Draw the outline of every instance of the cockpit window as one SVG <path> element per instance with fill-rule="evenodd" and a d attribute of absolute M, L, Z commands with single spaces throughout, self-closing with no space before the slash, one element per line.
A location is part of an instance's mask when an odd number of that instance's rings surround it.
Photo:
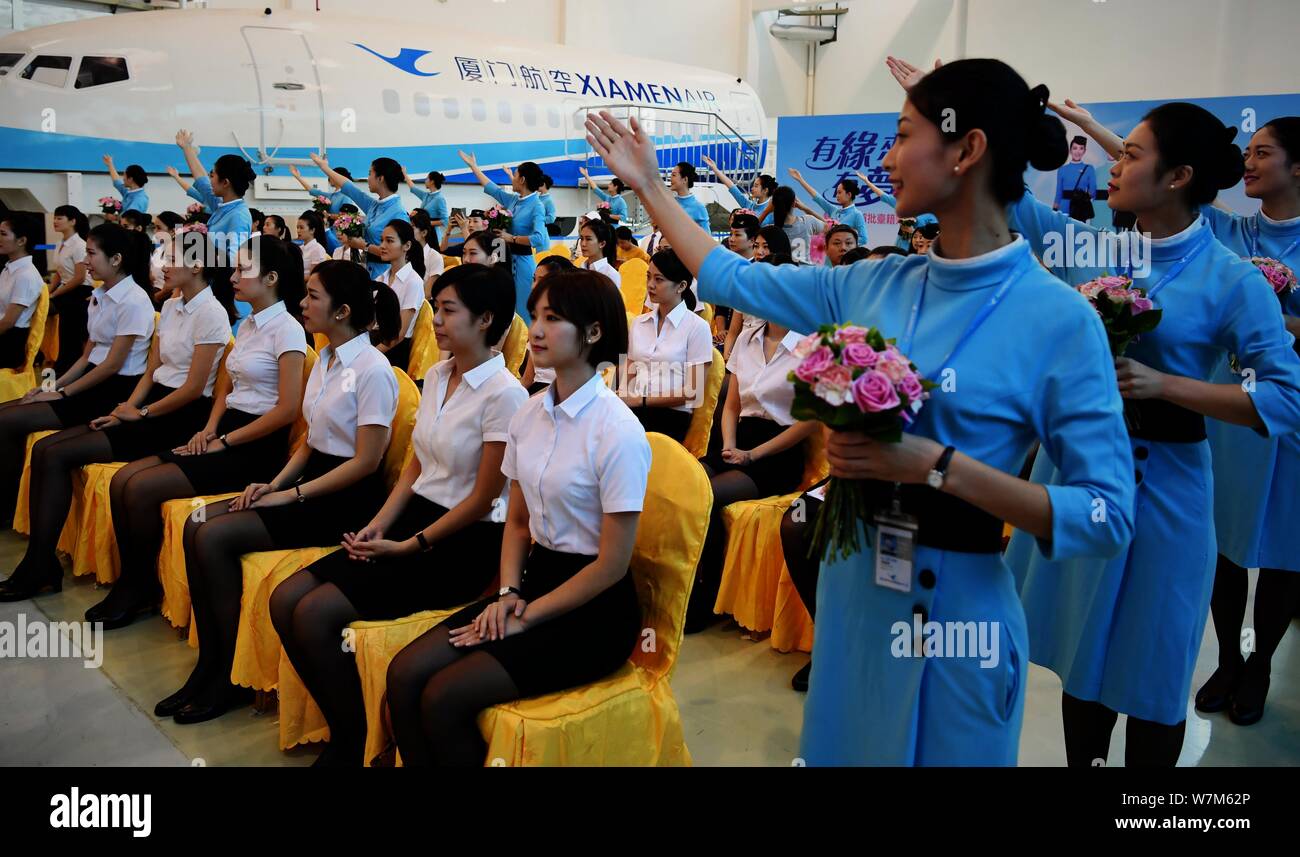
<path fill-rule="evenodd" d="M 129 76 L 125 57 L 95 56 L 82 57 L 74 87 L 79 89 L 109 84 L 127 80 Z"/>
<path fill-rule="evenodd" d="M 40 55 L 31 61 L 21 74 L 22 78 L 54 87 L 60 88 L 65 87 L 71 66 L 71 58 L 66 56 Z"/>
<path fill-rule="evenodd" d="M 0 53 L 0 76 L 6 75 L 18 62 L 26 54 L 20 53 Z"/>

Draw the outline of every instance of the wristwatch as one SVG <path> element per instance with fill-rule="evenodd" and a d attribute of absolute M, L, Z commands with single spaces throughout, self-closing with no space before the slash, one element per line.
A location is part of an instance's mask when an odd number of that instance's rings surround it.
<path fill-rule="evenodd" d="M 301 483 L 294 485 L 296 496 L 299 503 L 305 502 L 307 498 L 302 494 L 301 489 Z"/>
<path fill-rule="evenodd" d="M 141 418 L 147 418 L 149 414 L 149 408 L 147 405 L 138 409 L 138 413 Z"/>
<path fill-rule="evenodd" d="M 498 599 L 512 593 L 522 598 L 522 592 L 517 588 L 509 586 L 502 586 L 498 592 Z"/>
<path fill-rule="evenodd" d="M 926 480 L 927 485 L 936 490 L 940 490 L 944 483 L 948 467 L 955 452 L 955 446 L 948 445 L 944 450 L 934 466 L 927 475 Z"/>

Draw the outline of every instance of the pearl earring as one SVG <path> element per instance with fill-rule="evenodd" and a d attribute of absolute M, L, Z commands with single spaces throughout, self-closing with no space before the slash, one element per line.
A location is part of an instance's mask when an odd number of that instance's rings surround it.
<path fill-rule="evenodd" d="M 959 172 L 959 168 L 958 166 L 954 166 L 953 170 L 954 174 L 960 173 Z"/>

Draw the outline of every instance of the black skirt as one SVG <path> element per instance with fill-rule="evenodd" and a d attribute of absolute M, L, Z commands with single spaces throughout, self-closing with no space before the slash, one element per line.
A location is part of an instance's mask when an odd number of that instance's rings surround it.
<path fill-rule="evenodd" d="M 354 532 L 364 527 L 382 506 L 387 496 L 381 465 L 376 471 L 343 490 L 277 506 L 252 510 L 260 516 L 277 549 L 338 545 L 344 532 Z M 329 455 L 312 450 L 297 484 L 305 484 L 347 462 L 351 458 Z"/>
<path fill-rule="evenodd" d="M 694 411 L 679 411 L 671 408 L 659 407 L 635 407 L 630 409 L 641 423 L 646 432 L 657 432 L 672 438 L 678 442 L 683 444 L 692 421 Z"/>
<path fill-rule="evenodd" d="M 334 584 L 354 606 L 363 620 L 382 620 L 395 619 L 421 611 L 454 607 L 482 597 L 498 572 L 504 524 L 478 521 L 432 545 L 432 550 L 371 563 L 354 560 L 342 549 L 319 560 L 308 568 L 321 581 Z M 447 509 L 419 495 L 413 495 L 396 522 L 385 532 L 385 538 L 397 541 L 407 540 L 446 514 Z"/>
<path fill-rule="evenodd" d="M 218 440 L 208 444 L 208 452 L 201 455 L 179 455 L 168 450 L 158 453 L 162 461 L 178 465 L 197 494 L 208 495 L 242 490 L 252 483 L 268 482 L 276 476 L 288 460 L 290 427 L 286 426 L 258 439 L 224 448 Z M 254 422 L 260 416 L 241 411 L 227 409 L 219 421 L 216 431 L 219 436 L 231 433 Z M 180 447 L 188 438 L 172 446 Z M 190 436 L 199 431 L 200 425 Z"/>
<path fill-rule="evenodd" d="M 88 337 L 87 329 L 89 301 L 93 291 L 91 286 L 84 284 L 53 299 L 50 311 L 57 314 L 58 343 L 59 347 L 55 366 L 56 372 L 60 375 L 73 365 L 81 355 Z"/>
<path fill-rule="evenodd" d="M 23 369 L 26 364 L 26 351 L 30 328 L 22 328 L 14 326 L 0 336 L 0 368 L 11 369 Z"/>
<path fill-rule="evenodd" d="M 115 374 L 91 388 L 48 403 L 55 412 L 64 428 L 85 424 L 98 417 L 110 414 L 115 407 L 129 398 L 141 376 Z M 96 368 L 96 364 L 87 364 L 86 374 Z"/>
<path fill-rule="evenodd" d="M 480 644 L 467 651 L 484 651 L 501 663 L 525 698 L 594 682 L 617 671 L 632 653 L 641 632 L 642 621 L 635 585 L 630 571 L 612 585 L 578 608 L 513 636 Z M 525 600 L 530 602 L 554 590 L 593 561 L 596 557 L 562 553 L 534 544 L 527 559 L 521 589 Z M 453 630 L 469 624 L 496 598 L 492 596 L 467 607 L 440 623 Z"/>
<path fill-rule="evenodd" d="M 805 466 L 805 440 L 782 452 L 762 458 L 747 465 L 728 464 L 721 458 L 721 431 L 715 431 L 711 440 L 709 452 L 703 462 L 716 475 L 733 470 L 742 472 L 753 480 L 758 489 L 760 497 L 777 496 L 795 491 L 801 483 Z M 740 417 L 737 424 L 736 447 L 742 450 L 751 450 L 782 433 L 787 427 L 765 418 L 757 417 Z"/>
<path fill-rule="evenodd" d="M 166 452 L 189 441 L 191 437 L 203 427 L 210 413 L 212 402 L 210 397 L 201 396 L 178 409 L 162 415 L 119 424 L 102 431 L 111 444 L 114 461 L 131 461 Z M 173 393 L 177 389 L 155 383 L 146 398 L 145 405 L 152 404 Z"/>

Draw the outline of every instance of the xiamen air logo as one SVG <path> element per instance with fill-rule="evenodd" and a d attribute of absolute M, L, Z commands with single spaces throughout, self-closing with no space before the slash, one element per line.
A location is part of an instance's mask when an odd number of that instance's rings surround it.
<path fill-rule="evenodd" d="M 381 59 L 398 69 L 409 74 L 422 77 L 438 76 L 439 72 L 424 72 L 416 69 L 415 64 L 421 58 L 431 52 L 427 50 L 420 50 L 409 48 L 404 48 L 394 57 L 387 56 L 359 43 L 352 43 L 356 46 Z"/>

